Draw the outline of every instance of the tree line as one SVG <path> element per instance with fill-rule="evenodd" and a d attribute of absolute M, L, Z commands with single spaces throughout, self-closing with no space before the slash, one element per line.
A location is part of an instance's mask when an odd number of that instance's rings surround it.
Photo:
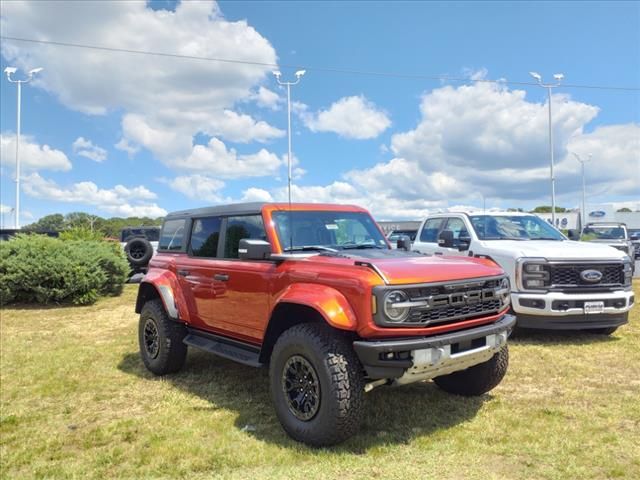
<path fill-rule="evenodd" d="M 130 217 L 126 218 L 118 217 L 105 218 L 83 212 L 72 212 L 64 215 L 59 213 L 47 215 L 41 218 L 38 221 L 23 227 L 23 231 L 42 232 L 55 231 L 60 232 L 73 229 L 87 229 L 93 232 L 100 233 L 107 237 L 115 238 L 119 238 L 121 229 L 125 227 L 142 226 L 160 226 L 163 218 L 161 217 L 153 219 L 148 217 Z"/>

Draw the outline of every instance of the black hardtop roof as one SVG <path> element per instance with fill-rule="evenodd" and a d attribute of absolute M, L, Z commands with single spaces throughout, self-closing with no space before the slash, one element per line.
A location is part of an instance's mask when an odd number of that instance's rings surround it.
<path fill-rule="evenodd" d="M 169 213 L 165 218 L 165 220 L 177 217 L 184 217 L 218 215 L 239 215 L 260 213 L 266 202 L 249 202 L 247 203 L 240 203 L 207 207 L 178 211 Z"/>
<path fill-rule="evenodd" d="M 625 226 L 626 228 L 626 224 L 627 223 L 611 221 L 613 222 L 588 222 L 585 226 L 585 227 L 592 226 Z"/>

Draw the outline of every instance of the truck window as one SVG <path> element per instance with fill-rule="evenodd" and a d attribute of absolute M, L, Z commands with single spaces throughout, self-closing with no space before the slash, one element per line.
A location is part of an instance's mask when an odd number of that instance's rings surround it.
<path fill-rule="evenodd" d="M 221 217 L 209 217 L 194 220 L 192 230 L 189 249 L 190 254 L 197 257 L 216 257 L 217 255 L 221 223 Z"/>
<path fill-rule="evenodd" d="M 459 236 L 468 236 L 468 232 L 465 225 L 464 221 L 460 218 L 449 218 L 447 222 L 446 229 L 453 232 L 454 241 L 453 245 L 457 247 L 459 244 Z"/>
<path fill-rule="evenodd" d="M 420 242 L 436 243 L 439 231 L 443 224 L 446 218 L 433 218 L 426 221 L 420 235 Z"/>
<path fill-rule="evenodd" d="M 261 215 L 251 215 L 249 216 L 228 217 L 227 221 L 224 251 L 224 258 L 238 258 L 238 253 L 239 241 L 242 239 L 258 239 L 267 240 L 263 222 Z"/>
<path fill-rule="evenodd" d="M 158 249 L 163 250 L 168 250 L 173 251 L 182 249 L 184 233 L 185 219 L 177 219 L 175 220 L 169 220 L 164 223 L 159 242 Z"/>

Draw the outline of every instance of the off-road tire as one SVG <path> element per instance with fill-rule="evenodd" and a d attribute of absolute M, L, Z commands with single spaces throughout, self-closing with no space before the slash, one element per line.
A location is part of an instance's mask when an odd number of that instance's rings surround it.
<path fill-rule="evenodd" d="M 586 330 L 588 333 L 600 335 L 610 335 L 614 333 L 618 328 L 619 327 L 607 327 L 603 328 L 599 328 L 589 329 Z"/>
<path fill-rule="evenodd" d="M 185 327 L 168 316 L 160 299 L 154 299 L 145 303 L 140 314 L 139 325 L 139 347 L 142 360 L 146 368 L 156 375 L 163 375 L 179 371 L 184 364 L 187 352 L 187 346 L 183 342 L 186 332 Z M 146 346 L 145 341 L 149 339 L 151 335 L 145 336 L 145 329 L 153 330 L 154 325 L 157 332 L 157 344 L 154 349 Z"/>
<path fill-rule="evenodd" d="M 132 267 L 146 267 L 153 255 L 153 247 L 147 239 L 139 237 L 135 237 L 128 240 L 124 248 L 127 259 Z"/>
<path fill-rule="evenodd" d="M 487 361 L 460 371 L 434 378 L 434 382 L 442 389 L 446 392 L 464 396 L 479 396 L 493 389 L 500 383 L 507 371 L 509 357 L 508 352 L 508 346 L 505 345 L 502 349 L 497 352 L 492 358 Z"/>
<path fill-rule="evenodd" d="M 315 323 L 307 323 L 297 325 L 283 332 L 275 344 L 270 361 L 270 384 L 271 394 L 277 416 L 285 431 L 295 440 L 317 447 L 335 445 L 354 435 L 360 426 L 364 405 L 364 380 L 363 369 L 350 343 L 344 335 L 325 324 Z M 283 378 L 287 362 L 294 357 L 303 357 L 313 368 L 319 381 L 319 405 L 314 416 L 306 421 L 296 417 L 289 408 L 289 401 L 285 390 Z"/>

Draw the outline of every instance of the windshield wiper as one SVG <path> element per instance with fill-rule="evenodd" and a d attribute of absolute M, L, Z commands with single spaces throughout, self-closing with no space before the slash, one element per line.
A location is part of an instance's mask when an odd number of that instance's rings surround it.
<path fill-rule="evenodd" d="M 530 238 L 530 240 L 547 240 L 560 241 L 565 240 L 561 238 L 549 237 L 537 237 L 535 238 Z"/>
<path fill-rule="evenodd" d="M 343 245 L 340 247 L 344 250 L 355 249 L 385 249 L 385 247 L 383 247 L 373 244 L 356 244 L 354 245 Z"/>
<path fill-rule="evenodd" d="M 481 239 L 484 240 L 507 240 L 524 241 L 531 240 L 530 238 L 516 237 L 502 236 L 500 237 L 485 237 Z"/>
<path fill-rule="evenodd" d="M 338 250 L 328 247 L 320 245 L 310 245 L 306 246 L 289 247 L 282 250 L 286 252 L 301 251 L 320 251 L 337 252 Z"/>

